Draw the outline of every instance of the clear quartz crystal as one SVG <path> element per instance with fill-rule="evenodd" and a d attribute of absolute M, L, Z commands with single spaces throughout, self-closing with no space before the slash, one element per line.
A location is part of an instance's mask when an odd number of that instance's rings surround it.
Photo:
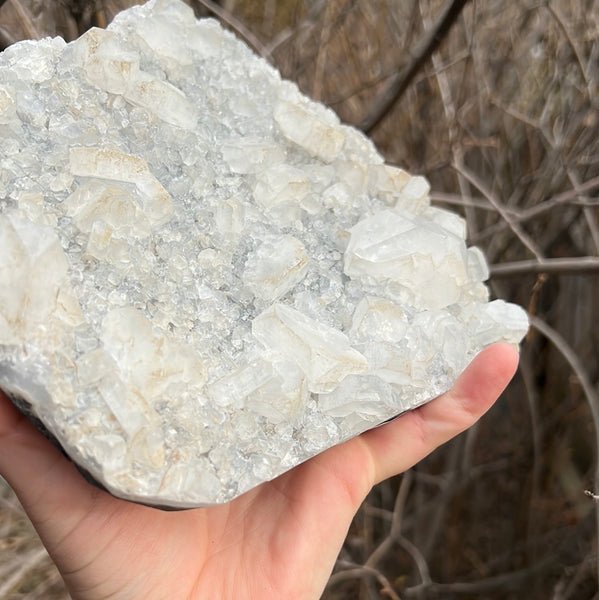
<path fill-rule="evenodd" d="M 465 246 L 465 223 L 459 216 L 430 206 L 428 181 L 385 163 L 370 141 L 355 129 L 342 125 L 332 110 L 311 101 L 213 20 L 196 21 L 191 8 L 179 0 L 153 0 L 118 15 L 107 31 L 93 29 L 68 46 L 60 38 L 16 44 L 0 55 L 0 387 L 42 422 L 70 457 L 95 480 L 118 497 L 153 505 L 180 508 L 223 503 L 330 447 L 417 406 L 447 390 L 478 351 L 497 340 L 517 345 L 529 326 L 524 310 L 500 300 L 488 302 L 486 261 L 478 249 Z"/>

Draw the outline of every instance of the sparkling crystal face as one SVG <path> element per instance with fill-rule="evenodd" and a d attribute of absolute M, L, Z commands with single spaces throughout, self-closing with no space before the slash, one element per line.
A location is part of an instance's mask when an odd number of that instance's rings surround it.
<path fill-rule="evenodd" d="M 517 344 L 529 326 L 523 309 L 500 301 L 488 302 L 486 262 L 478 249 L 466 247 L 464 222 L 458 216 L 429 206 L 427 181 L 384 163 L 370 141 L 355 129 L 341 125 L 333 112 L 301 95 L 298 89 L 212 20 L 196 21 L 190 8 L 178 0 L 153 0 L 119 15 L 108 31 L 92 30 L 70 45 L 57 38 L 14 45 L 0 55 L 0 385 L 40 420 L 77 464 L 117 497 L 169 507 L 191 507 L 225 502 L 328 448 L 431 399 L 447 389 L 478 351 L 495 340 Z"/>

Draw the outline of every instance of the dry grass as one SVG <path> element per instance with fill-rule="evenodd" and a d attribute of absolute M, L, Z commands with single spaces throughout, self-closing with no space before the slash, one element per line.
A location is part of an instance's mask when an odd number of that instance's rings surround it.
<path fill-rule="evenodd" d="M 560 600 L 597 598 L 597 503 L 584 490 L 598 490 L 597 465 L 599 413 L 599 8 L 594 0 L 508 2 L 470 1 L 437 51 L 424 64 L 372 135 L 387 160 L 426 175 L 432 181 L 434 202 L 461 212 L 468 221 L 471 242 L 482 247 L 493 265 L 491 289 L 498 296 L 523 304 L 533 317 L 533 326 L 522 351 L 521 369 L 503 399 L 480 424 L 403 475 L 375 488 L 355 519 L 323 599 L 450 598 Z M 215 11 L 309 94 L 333 106 L 345 121 L 357 124 L 370 114 L 396 73 L 404 73 L 414 50 L 432 26 L 445 3 L 435 0 L 264 0 L 256 3 L 249 0 L 189 0 L 200 15 Z M 0 598 L 66 598 L 22 511 L 5 489 L 0 510 Z M 89 26 L 107 23 L 129 0 L 42 2 L 31 0 L 7 0 L 0 9 L 0 44 L 58 32 L 70 39 Z"/>
<path fill-rule="evenodd" d="M 0 478 L 0 599 L 41 600 L 64 600 L 70 598 L 55 567 L 50 559 L 25 513 L 7 484 Z"/>

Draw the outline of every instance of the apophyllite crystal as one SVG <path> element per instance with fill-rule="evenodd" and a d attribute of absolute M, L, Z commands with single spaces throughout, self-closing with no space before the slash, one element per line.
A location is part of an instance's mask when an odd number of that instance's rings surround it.
<path fill-rule="evenodd" d="M 333 112 L 311 101 L 213 20 L 196 21 L 190 7 L 177 0 L 154 0 L 119 15 L 107 31 L 93 29 L 71 44 L 55 39 L 15 44 L 0 57 L 0 387 L 53 437 L 78 466 L 116 496 L 153 505 L 188 507 L 224 502 L 294 466 L 321 451 L 437 396 L 448 388 L 477 352 L 496 340 L 517 344 L 528 327 L 524 310 L 501 301 L 488 302 L 486 263 L 480 251 L 466 246 L 464 221 L 457 215 L 429 206 L 427 181 L 385 164 L 369 140 L 355 129 L 341 125 Z"/>

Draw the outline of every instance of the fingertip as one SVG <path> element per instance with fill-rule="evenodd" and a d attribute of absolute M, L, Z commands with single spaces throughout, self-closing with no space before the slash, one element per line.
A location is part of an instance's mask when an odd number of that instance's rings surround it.
<path fill-rule="evenodd" d="M 519 348 L 514 345 L 502 342 L 499 342 L 491 345 L 481 351 L 475 360 L 482 356 L 484 360 L 492 360 L 494 367 L 504 368 L 506 374 L 513 376 L 518 366 L 519 358 Z"/>
<path fill-rule="evenodd" d="M 517 349 L 508 344 L 501 343 L 490 346 L 478 354 L 458 379 L 450 391 L 391 422 L 381 427 L 365 433 L 360 437 L 369 449 L 375 468 L 377 482 L 408 469 L 436 448 L 472 425 L 493 405 L 508 384 L 517 369 L 519 355 Z"/>
<path fill-rule="evenodd" d="M 450 393 L 453 398 L 460 401 L 468 409 L 473 412 L 482 414 L 490 407 L 506 388 L 516 372 L 519 360 L 519 352 L 514 346 L 504 343 L 497 343 L 488 347 L 479 353 L 457 380 Z"/>

